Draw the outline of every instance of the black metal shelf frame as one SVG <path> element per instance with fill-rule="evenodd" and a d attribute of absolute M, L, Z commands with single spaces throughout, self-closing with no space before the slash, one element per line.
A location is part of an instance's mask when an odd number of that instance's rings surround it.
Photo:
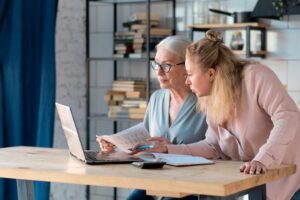
<path fill-rule="evenodd" d="M 90 0 L 90 2 L 98 2 L 102 3 L 115 4 L 135 4 L 140 3 L 138 4 L 147 3 L 148 0 Z M 153 3 L 166 2 L 170 2 L 174 0 L 151 0 L 148 2 Z"/>
<path fill-rule="evenodd" d="M 172 2 L 172 16 L 173 20 L 172 27 L 173 28 L 172 33 L 176 35 L 176 0 L 86 0 L 86 70 L 87 76 L 86 83 L 87 87 L 86 106 L 86 114 L 87 118 L 86 123 L 86 148 L 90 150 L 90 145 L 89 141 L 90 139 L 90 130 L 89 123 L 90 125 L 90 120 L 98 118 L 102 116 L 90 116 L 90 64 L 91 61 L 113 61 L 114 63 L 113 67 L 114 73 L 114 81 L 117 77 L 117 65 L 118 61 L 126 61 L 147 62 L 147 77 L 146 75 L 147 83 L 146 92 L 147 96 L 146 97 L 149 101 L 151 85 L 150 76 L 150 71 L 151 69 L 149 61 L 153 59 L 150 55 L 150 45 L 149 47 L 150 39 L 150 22 L 151 4 L 154 3 Z M 90 34 L 89 27 L 89 2 L 93 2 L 106 3 L 113 4 L 114 20 L 113 28 L 113 32 L 117 32 L 117 4 L 134 4 L 138 3 L 145 4 L 146 8 L 147 17 L 147 21 L 148 27 L 147 25 L 146 44 L 146 51 L 147 53 L 145 58 L 107 58 L 109 57 L 103 58 L 98 57 L 94 58 L 90 57 L 90 49 L 89 42 L 90 44 L 89 32 Z M 117 132 L 117 122 L 126 120 L 127 121 L 137 121 L 139 120 L 126 119 L 122 119 L 116 118 L 118 119 L 113 119 L 113 126 L 114 132 Z M 86 185 L 86 199 L 89 200 L 90 198 L 90 187 Z M 118 199 L 117 198 L 117 190 L 118 189 L 114 188 L 114 200 Z"/>
<path fill-rule="evenodd" d="M 144 58 L 121 58 L 105 57 L 94 57 L 86 59 L 89 61 L 127 61 L 142 62 L 148 61 L 148 59 L 143 57 Z M 155 59 L 151 57 L 150 60 L 151 60 Z"/>
<path fill-rule="evenodd" d="M 137 122 L 141 122 L 142 120 L 143 119 L 138 119 L 122 118 L 109 118 L 107 114 L 108 113 L 104 113 L 100 114 L 97 114 L 89 116 L 88 115 L 88 119 L 89 121 L 94 120 L 106 120 L 120 122 L 133 122 L 133 121 Z"/>

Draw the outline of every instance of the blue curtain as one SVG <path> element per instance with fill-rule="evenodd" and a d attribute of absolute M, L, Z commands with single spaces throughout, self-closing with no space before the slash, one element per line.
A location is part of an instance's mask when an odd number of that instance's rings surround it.
<path fill-rule="evenodd" d="M 53 142 L 54 113 L 55 91 L 55 25 L 57 6 L 57 0 L 0 0 L 0 147 L 5 147 L 21 145 L 30 146 L 51 147 Z M 0 179 L 0 199 L 3 200 L 17 199 L 16 194 L 16 182 L 12 180 L 6 180 Z M 49 199 L 49 183 L 35 182 L 35 191 L 36 199 Z"/>

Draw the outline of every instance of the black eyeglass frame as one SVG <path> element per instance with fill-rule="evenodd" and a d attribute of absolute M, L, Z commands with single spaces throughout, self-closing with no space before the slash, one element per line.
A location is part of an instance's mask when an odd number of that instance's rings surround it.
<path fill-rule="evenodd" d="M 173 67 L 179 65 L 185 65 L 185 62 L 183 62 L 175 64 L 170 64 L 166 63 L 160 64 L 155 61 L 155 60 L 151 60 L 153 61 L 150 61 L 151 67 L 153 70 L 158 70 L 160 68 L 166 73 L 168 73 L 171 69 Z"/>

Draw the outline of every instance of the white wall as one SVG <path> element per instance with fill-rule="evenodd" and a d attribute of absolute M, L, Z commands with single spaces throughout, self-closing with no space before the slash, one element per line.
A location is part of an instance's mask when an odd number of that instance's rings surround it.
<path fill-rule="evenodd" d="M 69 1 L 65 0 L 60 0 L 57 24 L 56 48 L 57 58 L 57 101 L 69 104 L 74 108 L 74 114 L 83 139 L 85 139 L 86 116 L 85 115 L 86 88 L 85 59 L 85 2 L 78 0 Z M 297 80 L 300 75 L 300 41 L 298 38 L 300 34 L 300 15 L 295 16 L 287 16 L 282 21 L 268 20 L 263 21 L 270 25 L 267 33 L 268 43 L 267 48 L 269 53 L 266 59 L 257 59 L 273 69 L 283 84 L 287 85 L 287 90 L 300 108 L 300 82 Z M 203 20 L 209 20 L 210 13 L 206 12 L 209 6 L 217 6 L 221 9 L 225 9 L 229 11 L 248 11 L 254 8 L 256 0 L 177 0 L 177 29 L 180 30 L 180 34 L 187 34 L 186 29 L 186 25 L 199 21 L 201 16 Z M 112 51 L 113 29 L 113 9 L 112 5 L 92 2 L 90 5 L 90 53 L 92 57 L 97 56 L 101 57 L 110 56 Z M 110 89 L 113 78 L 113 63 L 109 61 L 91 62 L 90 73 L 91 78 L 90 82 L 91 94 L 90 110 L 91 114 L 104 113 L 107 111 L 107 106 L 103 99 L 103 95 L 107 89 Z M 85 192 L 83 186 L 73 186 L 61 184 L 52 184 L 51 199 L 84 199 Z M 109 120 L 90 120 L 90 141 L 92 149 L 99 149 L 95 141 L 95 134 L 108 134 L 113 132 L 113 123 Z M 146 69 L 146 64 L 141 62 L 122 62 L 117 75 L 136 76 L 145 77 Z M 144 11 L 144 5 L 123 5 L 118 7 L 118 31 L 122 30 L 121 23 L 127 19 L 132 12 Z M 170 25 L 171 9 L 170 4 L 163 3 L 152 6 L 152 11 L 160 13 L 162 17 L 162 25 Z M 113 192 L 112 188 L 91 187 L 91 199 L 98 199 L 111 200 Z M 62 135 L 60 124 L 56 120 L 55 133 L 55 147 L 66 147 L 66 143 Z M 118 199 L 123 199 L 128 195 L 128 190 L 122 189 L 118 191 Z M 123 122 L 118 124 L 118 129 L 123 129 L 135 123 Z M 230 42 L 232 32 L 228 31 L 225 34 L 226 45 Z M 233 21 L 228 16 L 227 21 Z"/>

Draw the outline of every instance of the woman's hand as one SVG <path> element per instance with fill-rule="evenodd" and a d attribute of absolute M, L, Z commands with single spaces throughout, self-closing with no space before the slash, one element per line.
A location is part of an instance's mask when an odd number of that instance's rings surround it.
<path fill-rule="evenodd" d="M 137 144 L 133 149 L 131 154 L 135 154 L 141 152 L 152 152 L 163 153 L 167 153 L 168 151 L 166 144 L 171 144 L 171 142 L 165 138 L 161 137 L 152 137 L 148 139 L 146 139 L 148 140 L 144 143 Z M 144 146 L 145 145 L 150 145 L 154 147 L 143 149 L 139 149 L 140 146 Z"/>
<path fill-rule="evenodd" d="M 151 143 L 156 144 L 164 145 L 171 144 L 171 142 L 167 139 L 163 137 L 150 137 L 152 138 L 148 138 L 147 141 Z"/>
<path fill-rule="evenodd" d="M 96 140 L 98 141 L 101 151 L 102 152 L 108 153 L 110 152 L 114 152 L 116 147 L 115 145 L 105 140 L 100 136 L 100 138 L 98 135 Z"/>
<path fill-rule="evenodd" d="M 254 160 L 252 160 L 252 161 L 244 163 L 240 168 L 240 172 L 242 172 L 246 174 L 252 174 L 250 175 L 257 174 L 263 174 L 267 172 L 267 169 L 265 165 L 258 161 Z"/>

